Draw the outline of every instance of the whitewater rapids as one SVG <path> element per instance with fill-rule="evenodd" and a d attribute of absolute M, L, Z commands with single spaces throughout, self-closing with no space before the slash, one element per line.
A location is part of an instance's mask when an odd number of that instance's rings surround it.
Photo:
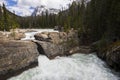
<path fill-rule="evenodd" d="M 105 67 L 106 65 L 105 63 L 98 58 L 93 54 L 85 55 L 87 54 L 74 54 L 74 55 L 67 57 L 57 57 L 55 58 L 56 59 L 50 60 L 45 56 L 40 55 L 38 59 L 39 63 L 39 66 L 35 68 L 28 70 L 24 72 L 20 75 L 7 80 L 119 80 L 120 78 L 113 74 L 111 70 L 110 69 Z"/>

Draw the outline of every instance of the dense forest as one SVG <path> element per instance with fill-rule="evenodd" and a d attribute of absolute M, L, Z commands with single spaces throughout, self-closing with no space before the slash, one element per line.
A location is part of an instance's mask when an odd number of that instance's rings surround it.
<path fill-rule="evenodd" d="M 15 13 L 12 13 L 6 10 L 4 3 L 3 5 L 4 6 L 0 8 L 0 30 L 9 30 L 9 29 L 18 27 L 21 28 L 54 28 L 54 26 L 59 26 L 64 27 L 65 32 L 71 28 L 73 28 L 79 30 L 79 35 L 80 39 L 83 44 L 87 44 L 100 40 L 104 42 L 104 41 L 108 40 L 109 42 L 113 41 L 118 40 L 120 39 L 120 33 L 119 35 L 120 29 L 120 0 L 92 0 L 86 3 L 86 1 L 84 0 L 82 0 L 81 3 L 77 3 L 74 1 L 70 6 L 69 4 L 69 9 L 65 10 L 61 10 L 58 14 L 48 14 L 47 10 L 46 13 L 47 14 L 43 14 L 40 16 L 38 15 L 34 16 L 20 17 L 15 15 Z"/>

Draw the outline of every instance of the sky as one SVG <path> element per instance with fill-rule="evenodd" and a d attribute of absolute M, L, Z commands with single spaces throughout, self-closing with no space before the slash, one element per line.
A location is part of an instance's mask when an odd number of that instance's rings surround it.
<path fill-rule="evenodd" d="M 31 14 L 34 10 L 34 8 L 38 7 L 36 6 L 44 5 L 48 8 L 52 8 L 59 9 L 62 7 L 67 7 L 70 2 L 71 4 L 72 0 L 0 0 L 0 4 L 4 3 L 9 11 L 13 12 L 14 10 L 16 14 L 22 16 L 27 16 L 31 15 Z"/>

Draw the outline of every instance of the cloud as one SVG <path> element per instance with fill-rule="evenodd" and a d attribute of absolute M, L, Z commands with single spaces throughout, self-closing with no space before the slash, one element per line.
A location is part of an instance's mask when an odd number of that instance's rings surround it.
<path fill-rule="evenodd" d="M 17 6 L 30 7 L 35 7 L 39 5 L 40 5 L 40 0 L 18 0 L 17 2 Z"/>
<path fill-rule="evenodd" d="M 4 4 L 3 3 L 7 4 L 7 1 L 5 0 L 0 0 L 0 5 Z"/>
<path fill-rule="evenodd" d="M 57 8 L 58 9 L 62 7 L 67 7 L 67 5 L 71 3 L 73 0 L 40 0 L 41 2 L 45 4 L 48 8 Z"/>
<path fill-rule="evenodd" d="M 38 6 L 43 5 L 44 5 L 48 8 L 53 8 L 60 9 L 62 7 L 67 7 L 67 4 L 71 3 L 73 0 L 8 0 L 10 1 L 6 0 L 0 0 L 0 3 L 4 2 L 7 6 L 7 8 L 11 11 L 15 11 L 16 13 L 17 14 L 22 16 L 31 15 L 31 13 L 34 11 L 32 10 Z M 11 1 L 13 4 L 10 4 Z M 13 3 L 14 2 L 16 3 Z M 8 4 L 10 5 L 7 5 Z"/>
<path fill-rule="evenodd" d="M 15 14 L 22 16 L 27 16 L 31 15 L 32 11 L 31 9 L 27 8 L 23 8 L 16 6 L 9 6 L 8 8 L 11 12 L 15 11 Z"/>

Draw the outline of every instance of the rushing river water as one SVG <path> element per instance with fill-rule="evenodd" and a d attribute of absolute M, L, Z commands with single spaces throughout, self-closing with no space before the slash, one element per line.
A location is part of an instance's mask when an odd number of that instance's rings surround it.
<path fill-rule="evenodd" d="M 23 72 L 23 73 L 15 77 L 13 77 L 7 80 L 120 80 L 120 78 L 113 74 L 111 70 L 109 68 L 105 67 L 107 65 L 102 61 L 94 54 L 82 54 L 78 53 L 73 55 L 72 55 L 68 57 L 56 57 L 55 59 L 51 60 L 49 60 L 46 56 L 42 55 L 40 55 L 38 59 L 39 64 L 40 65 L 36 67 Z"/>
<path fill-rule="evenodd" d="M 105 63 L 99 59 L 93 54 L 86 55 L 84 54 L 74 54 L 74 55 L 67 57 L 58 57 L 54 58 L 56 59 L 50 60 L 45 56 L 40 55 L 38 59 L 39 61 L 39 66 L 37 67 L 24 72 L 20 75 L 12 78 L 8 80 L 119 80 L 119 78 L 113 74 L 112 73 L 110 69 L 109 68 L 105 68 Z"/>

